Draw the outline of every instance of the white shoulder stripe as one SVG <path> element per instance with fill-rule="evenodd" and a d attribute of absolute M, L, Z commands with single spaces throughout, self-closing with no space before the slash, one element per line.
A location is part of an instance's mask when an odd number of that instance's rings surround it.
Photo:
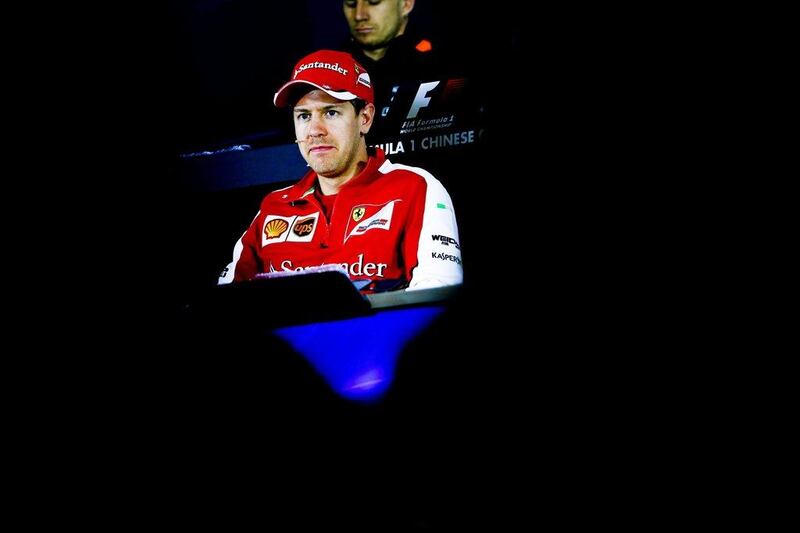
<path fill-rule="evenodd" d="M 235 276 L 235 270 L 244 249 L 244 245 L 243 240 L 245 235 L 260 214 L 260 209 L 251 223 L 242 235 L 235 245 L 233 253 L 233 259 L 223 271 L 223 272 L 218 279 L 218 285 L 224 285 L 232 283 Z"/>
<path fill-rule="evenodd" d="M 427 185 L 422 224 L 417 249 L 417 265 L 413 271 L 408 290 L 427 288 L 459 284 L 463 283 L 463 272 L 460 249 L 457 244 L 444 249 L 440 246 L 442 241 L 436 239 L 443 236 L 452 238 L 456 244 L 459 239 L 455 214 L 449 194 L 439 180 L 426 170 L 421 168 L 392 163 L 387 159 L 378 170 L 384 174 L 397 170 L 405 170 L 416 174 L 425 179 Z"/>
<path fill-rule="evenodd" d="M 406 170 L 422 176 L 427 180 L 439 181 L 433 175 L 423 168 L 410 166 L 407 165 L 391 163 L 387 158 L 384 163 L 379 167 L 378 171 L 384 174 L 397 170 Z"/>
<path fill-rule="evenodd" d="M 293 184 L 286 187 L 281 188 L 273 190 L 268 194 L 272 194 L 290 189 L 290 188 L 294 187 L 295 184 Z"/>

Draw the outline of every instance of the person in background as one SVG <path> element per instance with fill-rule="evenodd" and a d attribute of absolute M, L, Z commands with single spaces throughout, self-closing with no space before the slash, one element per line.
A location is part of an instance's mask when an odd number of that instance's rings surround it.
<path fill-rule="evenodd" d="M 392 88 L 398 84 L 409 81 L 428 81 L 444 79 L 450 66 L 442 58 L 439 50 L 428 37 L 413 31 L 409 24 L 409 17 L 415 5 L 415 0 L 343 0 L 343 11 L 352 37 L 347 44 L 347 49 L 371 74 L 375 87 L 375 105 L 379 116 L 384 116 L 388 111 L 392 96 Z"/>
<path fill-rule="evenodd" d="M 371 62 L 377 62 L 385 57 L 390 46 L 396 50 L 401 42 L 398 38 L 404 35 L 409 21 L 409 15 L 414 8 L 415 0 L 343 0 L 343 9 L 353 40 L 357 45 L 359 55 L 363 54 Z M 421 40 L 414 47 L 420 53 L 429 52 L 432 46 L 428 40 Z"/>
<path fill-rule="evenodd" d="M 262 201 L 259 212 L 234 248 L 233 259 L 220 275 L 219 284 L 252 280 L 260 273 L 295 272 L 323 265 L 340 265 L 363 291 L 429 288 L 461 284 L 463 277 L 457 223 L 450 196 L 442 184 L 425 169 L 391 163 L 380 148 L 369 149 L 364 138 L 372 126 L 375 113 L 373 88 L 368 70 L 348 53 L 322 49 L 303 58 L 296 64 L 291 79 L 276 92 L 273 100 L 276 107 L 291 107 L 298 148 L 311 169 L 295 185 L 269 193 Z"/>

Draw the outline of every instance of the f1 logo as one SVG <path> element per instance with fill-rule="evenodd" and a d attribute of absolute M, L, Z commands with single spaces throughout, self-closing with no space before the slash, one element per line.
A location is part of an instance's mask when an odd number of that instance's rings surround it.
<path fill-rule="evenodd" d="M 429 105 L 431 97 L 427 96 L 427 93 L 434 89 L 440 82 L 438 80 L 433 82 L 428 82 L 420 84 L 420 86 L 408 114 L 406 118 L 411 119 L 416 117 L 420 109 Z"/>

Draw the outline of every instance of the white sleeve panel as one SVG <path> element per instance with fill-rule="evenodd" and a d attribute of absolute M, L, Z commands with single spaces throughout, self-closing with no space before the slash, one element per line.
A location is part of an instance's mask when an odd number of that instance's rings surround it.
<path fill-rule="evenodd" d="M 413 271 L 408 290 L 424 289 L 459 284 L 463 283 L 463 271 L 456 217 L 450 196 L 440 181 L 424 169 L 404 165 L 392 164 L 387 160 L 379 170 L 384 173 L 398 169 L 410 171 L 423 177 L 427 183 L 422 224 L 417 249 L 418 264 Z"/>
<path fill-rule="evenodd" d="M 258 218 L 260 214 L 260 209 L 247 229 L 242 235 L 235 245 L 233 252 L 233 258 L 232 262 L 228 264 L 226 268 L 222 270 L 218 278 L 218 285 L 223 285 L 232 283 L 234 279 L 237 265 L 238 264 L 244 249 L 244 240 L 245 236 L 250 229 L 250 227 Z"/>

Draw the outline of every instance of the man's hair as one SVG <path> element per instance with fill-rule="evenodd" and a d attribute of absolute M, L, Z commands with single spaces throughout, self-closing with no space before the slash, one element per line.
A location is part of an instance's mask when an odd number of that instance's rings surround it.
<path fill-rule="evenodd" d="M 356 115 L 358 115 L 362 109 L 364 109 L 367 103 L 366 101 L 362 99 L 357 98 L 349 101 L 352 104 L 355 109 Z"/>

